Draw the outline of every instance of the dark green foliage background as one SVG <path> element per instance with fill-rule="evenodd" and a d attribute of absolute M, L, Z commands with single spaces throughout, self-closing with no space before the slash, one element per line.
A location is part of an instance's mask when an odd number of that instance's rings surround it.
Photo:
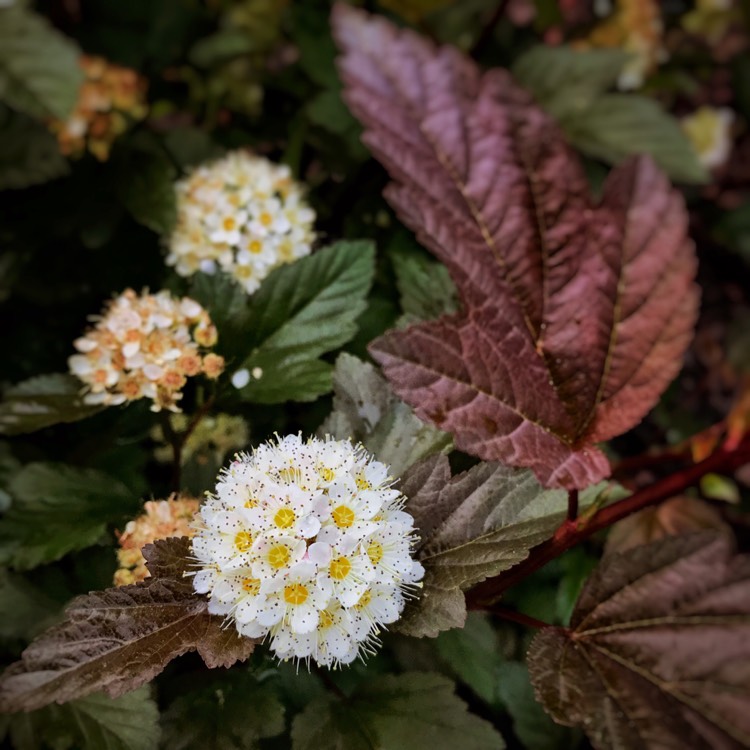
<path fill-rule="evenodd" d="M 73 342 L 106 300 L 128 287 L 195 294 L 219 320 L 227 290 L 214 280 L 178 278 L 164 263 L 163 237 L 174 220 L 172 181 L 192 165 L 233 148 L 246 147 L 286 164 L 308 185 L 322 248 L 340 240 L 370 240 L 376 248 L 373 284 L 362 307 L 321 357 L 331 365 L 342 349 L 365 359 L 367 342 L 398 323 L 437 314 L 454 306 L 450 281 L 395 218 L 380 195 L 387 177 L 358 141 L 359 127 L 340 99 L 326 0 L 291 1 L 281 13 L 275 0 L 47 0 L 34 8 L 85 51 L 135 69 L 149 81 L 150 116 L 119 139 L 107 163 L 89 156 L 64 164 L 53 151 L 42 168 L 62 176 L 36 185 L 0 191 L 0 328 L 3 345 L 0 382 L 6 389 L 35 375 L 65 372 Z M 550 750 L 588 746 L 583 734 L 553 724 L 534 700 L 523 658 L 529 632 L 471 613 L 467 628 L 420 641 L 386 635 L 386 648 L 367 663 L 323 677 L 288 664 L 277 666 L 262 648 L 245 665 L 209 673 L 192 654 L 173 663 L 155 683 L 113 703 L 99 695 L 20 717 L 0 717 L 6 745 L 20 748 L 156 748 L 161 724 L 164 748 L 333 747 L 442 748 L 452 735 L 471 737 L 462 747 L 486 748 L 502 741 L 487 724 L 465 723 L 463 703 L 451 696 L 452 685 L 472 713 L 495 726 L 510 747 Z M 137 513 L 142 499 L 166 497 L 173 488 L 171 468 L 155 462 L 150 432 L 157 419 L 142 402 L 0 442 L 0 563 L 12 566 L 0 572 L 0 654 L 3 664 L 12 662 L 30 639 L 59 616 L 63 605 L 74 595 L 109 586 L 116 566 L 114 533 Z M 717 74 L 735 80 L 738 142 L 748 155 L 745 118 L 750 116 L 750 58 L 746 52 L 718 62 L 703 48 L 688 48 L 661 68 L 641 94 L 662 105 L 646 105 L 654 140 L 616 144 L 621 151 L 649 148 L 685 186 L 700 257 L 704 304 L 697 345 L 711 331 L 721 350 L 713 360 L 698 345 L 689 355 L 685 377 L 668 392 L 652 417 L 613 445 L 621 455 L 637 454 L 652 444 L 674 443 L 722 417 L 729 405 L 737 382 L 750 365 L 747 326 L 729 325 L 749 314 L 750 202 L 736 174 L 704 175 L 679 137 L 673 115 L 687 111 Z M 482 64 L 511 66 L 563 20 L 556 2 L 537 0 L 535 22 L 522 28 L 494 15 L 498 1 L 472 0 L 419 16 L 419 30 L 473 52 Z M 571 551 L 509 593 L 506 603 L 547 622 L 566 623 L 581 585 L 602 553 L 599 540 Z M 306 401 L 296 392 L 274 399 L 240 395 L 228 389 L 217 405 L 248 420 L 253 443 L 288 432 L 313 433 L 331 410 L 330 393 Z M 72 472 L 83 485 L 101 487 L 102 504 L 90 518 L 84 497 L 62 509 L 72 515 L 67 525 L 44 513 L 28 520 L 16 505 L 24 496 L 20 466 L 43 463 L 54 496 L 62 476 Z M 0 102 L 0 173 L 33 169 L 19 164 L 30 139 L 44 136 Z M 393 691 L 397 683 L 403 710 L 443 711 L 451 730 L 433 739 L 403 729 L 378 701 L 378 691 Z M 575 146 L 587 150 L 586 111 L 560 111 L 560 96 L 548 106 L 570 129 Z M 243 43 L 223 32 L 231 9 L 244 12 Z M 586 159 L 593 186 L 598 186 L 608 167 L 601 150 Z M 582 85 L 593 99 L 613 87 L 614 78 L 592 80 L 584 71 Z M 249 345 L 239 328 L 218 344 L 229 356 Z M 544 91 L 529 64 L 517 74 L 542 100 Z M 187 413 L 195 406 L 196 393 L 189 385 L 183 405 Z M 453 454 L 452 463 L 466 469 L 472 459 Z M 238 56 L 244 61 L 241 76 L 227 64 Z M 727 382 L 715 373 L 726 364 L 732 374 Z M 401 18 L 389 9 L 370 3 L 370 9 Z M 691 4 L 673 2 L 675 18 Z M 334 703 L 339 693 L 349 696 L 345 709 Z M 363 720 L 356 731 L 347 725 L 353 715 Z M 732 190 L 731 208 L 717 199 Z M 414 698 L 429 688 L 439 698 Z"/>

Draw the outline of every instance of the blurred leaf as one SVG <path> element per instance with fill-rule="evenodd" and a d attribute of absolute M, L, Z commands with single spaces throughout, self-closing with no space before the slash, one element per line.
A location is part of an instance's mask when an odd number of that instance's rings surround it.
<path fill-rule="evenodd" d="M 607 557 L 584 586 L 571 620 L 571 629 L 547 628 L 539 632 L 529 648 L 528 663 L 536 695 L 555 720 L 562 725 L 583 727 L 594 746 L 639 750 L 643 747 L 737 749 L 750 746 L 750 572 L 750 557 L 735 554 L 732 540 L 709 533 L 674 537 Z"/>
<path fill-rule="evenodd" d="M 163 744 L 171 750 L 244 750 L 257 747 L 257 740 L 280 734 L 285 729 L 284 707 L 268 683 L 261 683 L 251 674 L 240 672 L 227 672 L 221 679 L 185 693 L 173 702 L 163 716 Z"/>
<path fill-rule="evenodd" d="M 97 543 L 105 533 L 108 523 L 132 515 L 140 504 L 128 488 L 107 474 L 91 469 L 84 469 L 56 463 L 32 463 L 23 467 L 10 482 L 9 491 L 13 499 L 12 507 L 0 521 L 0 562 L 22 569 L 28 569 L 57 559 L 74 550 L 79 550 Z"/>
<path fill-rule="evenodd" d="M 410 408 L 394 396 L 387 383 L 372 364 L 366 363 L 344 352 L 337 359 L 333 377 L 334 394 L 333 411 L 317 431 L 321 435 L 329 434 L 339 439 L 351 439 L 362 444 L 381 461 L 389 466 L 394 477 L 400 477 L 406 469 L 420 459 L 435 452 L 448 450 L 452 444 L 450 436 L 423 422 L 413 414 Z"/>
<path fill-rule="evenodd" d="M 176 161 L 183 167 L 188 167 L 220 157 L 225 151 L 212 140 L 209 134 L 196 128 L 185 127 L 171 129 L 163 136 L 166 149 L 172 157 Z"/>
<path fill-rule="evenodd" d="M 240 392 L 244 400 L 262 403 L 278 403 L 289 400 L 309 401 L 331 389 L 331 366 L 317 358 L 347 342 L 356 332 L 356 319 L 365 307 L 365 299 L 371 285 L 374 266 L 374 247 L 368 241 L 342 241 L 274 271 L 250 299 L 242 318 L 246 328 L 240 343 L 248 353 L 240 365 L 253 374 L 249 383 Z"/>
<path fill-rule="evenodd" d="M 397 249 L 391 252 L 391 257 L 394 267 L 403 315 L 399 322 L 402 325 L 438 318 L 442 315 L 456 312 L 458 308 L 457 292 L 446 266 L 423 255 Z"/>
<path fill-rule="evenodd" d="M 403 617 L 392 628 L 407 635 L 435 637 L 441 630 L 462 626 L 467 613 L 462 592 L 483 580 L 510 568 L 526 558 L 531 548 L 552 535 L 565 516 L 567 493 L 562 490 L 544 490 L 529 470 L 518 470 L 495 463 L 482 463 L 463 473 L 452 477 L 448 460 L 444 455 L 428 457 L 412 467 L 403 478 L 401 490 L 408 499 L 406 509 L 414 518 L 420 539 L 415 554 L 426 569 L 424 584 L 419 599 L 407 605 Z M 586 507 L 596 496 L 602 486 L 597 484 L 582 493 L 581 504 Z"/>
<path fill-rule="evenodd" d="M 546 714 L 535 698 L 526 665 L 518 662 L 504 662 L 499 668 L 496 677 L 500 701 L 512 718 L 514 732 L 525 748 L 536 750 L 572 750 L 580 745 L 580 737 L 578 732 L 554 723 Z"/>
<path fill-rule="evenodd" d="M 434 674 L 409 673 L 398 676 L 384 676 L 362 683 L 352 696 L 341 701 L 330 695 L 314 701 L 294 719 L 292 730 L 292 750 L 369 750 L 376 747 L 380 750 L 455 750 L 458 746 L 463 750 L 500 750 L 505 746 L 502 738 L 489 723 L 468 712 L 466 705 L 453 694 L 453 684 L 445 678 Z"/>
<path fill-rule="evenodd" d="M 442 632 L 435 641 L 436 650 L 452 671 L 480 697 L 489 704 L 495 703 L 497 697 L 498 671 L 503 662 L 498 636 L 487 617 L 472 611 L 468 616 L 464 627 Z"/>
<path fill-rule="evenodd" d="M 676 121 L 658 102 L 642 95 L 606 93 L 614 84 L 629 55 L 621 50 L 598 50 L 576 51 L 568 47 L 537 46 L 521 57 L 513 67 L 514 74 L 520 83 L 531 91 L 543 108 L 559 121 L 566 134 L 583 153 L 616 165 L 632 154 L 648 154 L 675 180 L 690 183 L 706 183 L 710 177 L 698 161 L 694 150 Z"/>
<path fill-rule="evenodd" d="M 168 236 L 176 222 L 177 214 L 175 184 L 176 172 L 174 168 L 164 157 L 143 151 L 129 151 L 122 155 L 119 167 L 118 194 L 123 204 L 135 220 L 162 236 Z"/>
<path fill-rule="evenodd" d="M 11 189 L 19 189 L 42 183 L 67 175 L 69 171 L 68 163 L 60 153 L 56 139 L 46 128 L 25 116 L 0 107 L 0 190 Z"/>
<path fill-rule="evenodd" d="M 194 44 L 189 53 L 189 57 L 192 63 L 200 68 L 208 68 L 234 58 L 254 51 L 255 47 L 253 39 L 245 32 L 238 29 L 228 28 L 222 29 L 211 35 L 201 38 Z"/>
<path fill-rule="evenodd" d="M 689 183 L 704 183 L 708 181 L 708 174 L 698 161 L 694 151 L 678 124 L 656 101 L 642 96 L 626 94 L 607 94 L 600 97 L 583 113 L 578 116 L 565 119 L 561 123 L 566 133 L 576 147 L 586 154 L 616 165 L 632 154 L 650 154 L 661 168 L 674 180 Z"/>
<path fill-rule="evenodd" d="M 0 713 L 35 710 L 55 702 L 62 703 L 102 690 L 112 697 L 117 697 L 146 683 L 162 672 L 169 662 L 182 654 L 196 650 L 209 668 L 228 667 L 249 657 L 255 646 L 255 639 L 240 637 L 234 628 L 225 628 L 223 617 L 208 614 L 206 599 L 195 595 L 190 579 L 183 577 L 159 577 L 162 572 L 170 575 L 180 569 L 173 559 L 184 551 L 184 540 L 164 540 L 149 551 L 152 577 L 140 583 L 79 596 L 67 607 L 64 620 L 41 635 L 23 652 L 21 660 L 11 665 L 0 678 Z M 183 557 L 183 567 L 190 562 Z"/>
<path fill-rule="evenodd" d="M 48 746 L 58 750 L 156 750 L 159 743 L 159 711 L 147 687 L 143 687 L 113 700 L 102 694 L 95 694 L 57 706 L 51 706 L 26 714 L 18 714 L 11 719 L 10 732 L 16 750 L 34 750 Z"/>
<path fill-rule="evenodd" d="M 65 120 L 76 103 L 83 75 L 78 63 L 81 52 L 74 42 L 51 27 L 47 20 L 23 6 L 19 3 L 0 9 L 0 99 L 16 109 L 36 118 L 54 117 Z"/>
<path fill-rule="evenodd" d="M 567 46 L 553 47 L 539 44 L 521 56 L 514 64 L 512 70 L 514 77 L 527 88 L 551 115 L 559 120 L 585 112 L 599 97 L 614 86 L 623 67 L 630 57 L 627 52 L 617 49 L 601 49 L 578 51 Z"/>
<path fill-rule="evenodd" d="M 25 577 L 5 569 L 0 569 L 0 639 L 19 639 L 27 641 L 50 624 L 52 619 L 56 617 L 61 605 L 36 587 Z"/>
<path fill-rule="evenodd" d="M 73 376 L 65 374 L 53 374 L 36 376 L 7 389 L 0 401 L 0 434 L 13 435 L 32 432 L 55 424 L 73 422 L 86 418 L 100 411 L 103 407 L 84 404 L 79 395 L 82 388 L 82 382 Z"/>

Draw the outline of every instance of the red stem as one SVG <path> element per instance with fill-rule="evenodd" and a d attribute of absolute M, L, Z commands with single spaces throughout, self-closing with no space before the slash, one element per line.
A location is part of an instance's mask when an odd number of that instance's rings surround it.
<path fill-rule="evenodd" d="M 497 605 L 492 605 L 484 609 L 487 613 L 524 626 L 535 628 L 543 628 L 550 627 L 549 623 L 543 621 L 508 608 Z"/>
<path fill-rule="evenodd" d="M 534 572 L 572 547 L 596 533 L 633 513 L 677 495 L 698 482 L 706 474 L 713 472 L 729 472 L 750 461 L 750 435 L 746 435 L 734 451 L 721 447 L 701 462 L 687 467 L 636 492 L 624 499 L 601 509 L 589 517 L 585 516 L 575 521 L 566 520 L 552 538 L 532 549 L 528 557 L 515 567 L 479 584 L 467 593 L 467 604 L 470 609 L 485 609 L 500 598 L 504 591 L 520 582 Z"/>

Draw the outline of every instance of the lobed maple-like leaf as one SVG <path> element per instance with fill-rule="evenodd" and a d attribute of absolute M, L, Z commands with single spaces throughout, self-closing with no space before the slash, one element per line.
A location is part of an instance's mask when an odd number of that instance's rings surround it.
<path fill-rule="evenodd" d="M 466 616 L 466 606 L 463 592 L 483 580 L 510 568 L 526 558 L 531 548 L 550 537 L 565 516 L 568 495 L 562 490 L 543 489 L 530 471 L 515 469 L 495 463 L 481 463 L 466 472 L 453 476 L 446 455 L 433 455 L 412 466 L 404 476 L 400 489 L 408 499 L 406 509 L 414 518 L 420 540 L 414 553 L 426 569 L 420 598 L 410 604 L 393 628 L 407 635 L 435 637 L 442 630 L 463 626 Z M 595 486 L 582 493 L 580 504 L 584 508 L 594 500 L 601 487 Z"/>
<path fill-rule="evenodd" d="M 339 62 L 347 103 L 365 127 L 364 141 L 393 177 L 385 195 L 402 220 L 448 269 L 462 298 L 462 313 L 387 333 L 369 347 L 396 391 L 420 416 L 454 435 L 457 447 L 485 459 L 531 468 L 546 487 L 582 488 L 608 475 L 609 462 L 594 444 L 620 434 L 641 420 L 679 370 L 682 356 L 690 340 L 698 303 L 693 245 L 686 237 L 687 216 L 682 199 L 648 158 L 631 159 L 611 173 L 599 203 L 593 202 L 582 167 L 555 124 L 502 69 L 484 72 L 454 48 L 438 47 L 416 34 L 339 3 L 333 13 L 334 34 L 343 54 Z"/>
<path fill-rule="evenodd" d="M 240 637 L 234 629 L 222 627 L 223 618 L 208 614 L 206 599 L 195 594 L 190 579 L 163 577 L 152 577 L 141 583 L 92 593 L 77 598 L 67 607 L 65 620 L 42 634 L 23 652 L 21 660 L 11 665 L 0 678 L 0 712 L 30 711 L 54 702 L 61 703 L 101 690 L 113 698 L 134 689 L 158 675 L 172 659 L 190 651 L 197 651 L 209 667 L 228 667 L 252 654 L 256 641 Z M 151 548 L 151 571 L 173 572 L 179 569 L 175 559 L 184 547 L 184 538 L 159 542 Z M 162 561 L 158 559 L 159 550 L 166 555 Z"/>
<path fill-rule="evenodd" d="M 732 542 L 725 537 L 702 533 L 663 540 L 607 557 L 581 591 L 569 629 L 551 628 L 541 631 L 532 642 L 527 659 L 537 697 L 558 723 L 583 726 L 595 747 L 639 750 L 643 748 L 729 750 L 750 747 L 750 556 L 734 554 Z"/>

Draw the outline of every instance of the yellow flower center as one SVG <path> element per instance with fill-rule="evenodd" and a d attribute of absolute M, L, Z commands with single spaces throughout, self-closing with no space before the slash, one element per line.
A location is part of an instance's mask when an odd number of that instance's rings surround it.
<path fill-rule="evenodd" d="M 330 573 L 331 577 L 337 580 L 342 580 L 346 578 L 351 570 L 351 563 L 347 557 L 339 557 L 332 560 L 330 567 Z"/>
<path fill-rule="evenodd" d="M 363 474 L 359 474 L 356 479 L 356 486 L 360 491 L 369 490 L 373 487 L 372 486 L 369 481 L 365 478 Z"/>
<path fill-rule="evenodd" d="M 235 228 L 236 224 L 234 218 L 228 217 L 223 220 L 222 224 L 225 231 L 231 231 Z"/>
<path fill-rule="evenodd" d="M 352 526 L 355 520 L 355 514 L 353 510 L 347 506 L 341 505 L 334 509 L 332 516 L 333 520 L 337 527 L 342 528 L 348 528 Z"/>
<path fill-rule="evenodd" d="M 259 254 L 263 248 L 263 244 L 260 240 L 254 239 L 248 243 L 247 247 L 248 251 L 255 254 Z"/>
<path fill-rule="evenodd" d="M 296 478 L 297 473 L 296 469 L 292 468 L 287 468 L 279 471 L 279 476 L 280 480 L 290 483 L 294 482 Z"/>
<path fill-rule="evenodd" d="M 276 545 L 268 551 L 267 559 L 270 565 L 275 568 L 281 568 L 288 563 L 290 556 L 290 551 L 286 545 Z"/>
<path fill-rule="evenodd" d="M 271 225 L 273 221 L 273 216 L 268 212 L 264 212 L 260 214 L 259 219 L 260 223 L 267 227 Z"/>
<path fill-rule="evenodd" d="M 277 527 L 284 529 L 291 527 L 296 520 L 296 515 L 294 511 L 288 508 L 281 508 L 276 513 L 274 517 L 274 522 Z"/>
<path fill-rule="evenodd" d="M 366 590 L 360 599 L 355 605 L 355 609 L 361 609 L 369 605 L 372 599 L 372 595 L 370 591 Z"/>
<path fill-rule="evenodd" d="M 376 541 L 371 541 L 367 548 L 367 554 L 370 560 L 374 564 L 378 564 L 382 558 L 384 552 L 382 544 Z"/>
<path fill-rule="evenodd" d="M 319 472 L 320 475 L 324 482 L 330 482 L 335 478 L 335 474 L 334 470 L 326 467 L 323 467 Z"/>
<path fill-rule="evenodd" d="M 242 582 L 242 587 L 245 592 L 254 596 L 258 594 L 260 590 L 261 583 L 260 579 L 254 578 L 245 578 Z"/>
<path fill-rule="evenodd" d="M 328 610 L 323 610 L 319 612 L 319 623 L 318 627 L 322 629 L 323 628 L 327 628 L 332 626 L 334 622 L 334 618 Z"/>
<path fill-rule="evenodd" d="M 236 534 L 234 541 L 235 548 L 241 553 L 244 553 L 250 550 L 254 541 L 252 535 L 246 531 L 241 531 Z"/>
<path fill-rule="evenodd" d="M 295 583 L 286 586 L 284 590 L 284 598 L 287 603 L 294 605 L 301 605 L 308 599 L 308 589 L 303 584 Z"/>
<path fill-rule="evenodd" d="M 247 508 L 253 508 L 258 506 L 259 502 L 256 498 L 252 497 L 251 497 L 245 502 L 244 507 Z"/>

